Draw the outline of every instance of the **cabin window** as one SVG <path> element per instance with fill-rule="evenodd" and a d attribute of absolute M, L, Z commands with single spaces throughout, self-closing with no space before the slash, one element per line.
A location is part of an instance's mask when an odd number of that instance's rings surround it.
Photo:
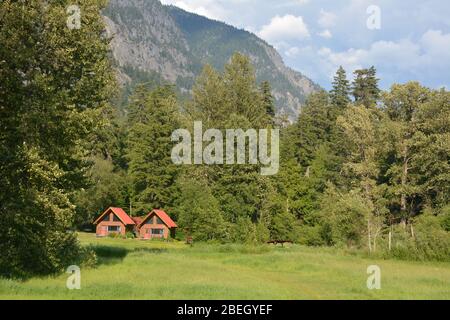
<path fill-rule="evenodd" d="M 151 225 L 154 224 L 154 217 L 153 217 L 149 219 L 148 219 L 146 223 L 147 225 Z"/>
<path fill-rule="evenodd" d="M 110 220 L 110 214 L 109 214 L 105 215 L 105 217 L 101 220 L 104 222 L 109 222 Z"/>
<path fill-rule="evenodd" d="M 156 223 L 156 224 L 161 225 L 163 224 L 163 222 L 159 217 L 155 217 Z"/>
<path fill-rule="evenodd" d="M 154 235 L 161 235 L 161 237 L 164 233 L 164 229 L 153 229 L 151 231 L 153 236 Z"/>
<path fill-rule="evenodd" d="M 108 232 L 119 232 L 121 231 L 121 227 L 119 226 L 108 226 Z"/>
<path fill-rule="evenodd" d="M 120 219 L 115 215 L 113 215 L 113 221 L 118 222 L 120 222 Z"/>

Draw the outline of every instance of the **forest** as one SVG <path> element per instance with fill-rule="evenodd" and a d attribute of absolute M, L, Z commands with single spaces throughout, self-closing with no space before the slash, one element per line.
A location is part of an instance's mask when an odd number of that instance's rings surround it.
<path fill-rule="evenodd" d="M 450 93 L 445 89 L 430 89 L 414 81 L 403 84 L 393 84 L 388 91 L 379 88 L 376 69 L 372 67 L 355 71 L 351 81 L 342 66 L 336 73 L 329 92 L 322 90 L 310 95 L 294 124 L 285 115 L 276 113 L 270 82 L 258 83 L 250 58 L 236 52 L 221 72 L 206 64 L 195 82 L 190 98 L 180 94 L 175 84 L 154 81 L 136 85 L 127 96 L 117 83 L 99 10 L 105 1 L 83 0 L 84 17 L 82 30 L 71 30 L 65 27 L 65 1 L 53 1 L 47 8 L 35 0 L 25 7 L 15 1 L 6 0 L 0 3 L 0 164 L 0 201 L 2 220 L 0 227 L 0 275 L 21 276 L 59 272 L 69 263 L 93 260 L 93 253 L 79 245 L 75 231 L 88 228 L 96 216 L 112 205 L 121 207 L 133 216 L 141 216 L 154 208 L 164 208 L 179 225 L 178 241 L 190 236 L 197 242 L 262 244 L 272 240 L 289 241 L 308 246 L 342 247 L 388 258 L 446 261 L 450 260 Z M 182 128 L 193 128 L 194 121 L 202 121 L 204 128 L 280 129 L 280 169 L 276 176 L 261 176 L 259 165 L 175 165 L 171 159 L 173 131 Z"/>

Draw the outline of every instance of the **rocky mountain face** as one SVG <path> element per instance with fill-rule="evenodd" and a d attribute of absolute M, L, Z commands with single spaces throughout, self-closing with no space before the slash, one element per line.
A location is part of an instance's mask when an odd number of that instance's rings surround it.
<path fill-rule="evenodd" d="M 112 51 L 121 84 L 125 86 L 136 82 L 152 80 L 165 81 L 177 84 L 182 92 L 189 92 L 197 75 L 201 72 L 204 64 L 208 63 L 221 71 L 232 55 L 237 51 L 249 56 L 255 66 L 258 81 L 268 80 L 272 85 L 278 112 L 288 114 L 291 119 L 296 117 L 307 96 L 321 88 L 303 75 L 285 66 L 280 55 L 274 48 L 253 34 L 213 20 L 185 11 L 173 6 L 164 6 L 157 0 L 111 0 L 103 13 L 109 35 L 112 36 Z"/>

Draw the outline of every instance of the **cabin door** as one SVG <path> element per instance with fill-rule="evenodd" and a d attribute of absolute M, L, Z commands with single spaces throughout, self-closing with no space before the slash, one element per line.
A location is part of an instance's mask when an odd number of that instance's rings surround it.
<path fill-rule="evenodd" d="M 107 236 L 108 231 L 108 227 L 106 226 L 101 226 L 100 231 L 100 236 Z"/>

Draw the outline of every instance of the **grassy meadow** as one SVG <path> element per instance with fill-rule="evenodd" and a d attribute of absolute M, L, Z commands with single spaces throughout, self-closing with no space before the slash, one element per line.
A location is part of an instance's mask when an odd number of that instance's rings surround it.
<path fill-rule="evenodd" d="M 92 234 L 79 234 L 82 244 L 94 246 L 98 257 L 98 262 L 96 268 L 81 268 L 81 290 L 67 290 L 66 285 L 68 273 L 53 277 L 35 278 L 23 282 L 12 280 L 0 279 L 0 299 L 216 299 L 388 299 L 450 299 L 450 263 L 428 263 L 370 259 L 327 248 L 311 248 L 296 246 L 279 247 L 269 246 L 253 247 L 238 245 L 216 245 L 198 244 L 191 247 L 179 242 L 170 243 L 115 239 L 98 239 Z M 382 273 L 381 290 L 368 290 L 366 285 L 367 277 L 366 270 L 369 265 L 379 265 Z"/>

